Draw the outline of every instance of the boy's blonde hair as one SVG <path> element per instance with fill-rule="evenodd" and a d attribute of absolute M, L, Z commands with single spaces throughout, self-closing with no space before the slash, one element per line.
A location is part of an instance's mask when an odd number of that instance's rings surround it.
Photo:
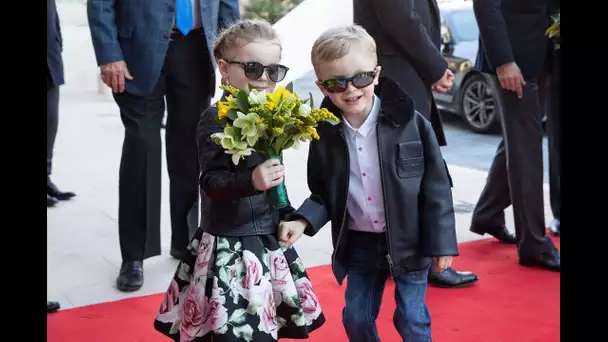
<path fill-rule="evenodd" d="M 253 42 L 260 41 L 266 41 L 274 43 L 281 47 L 281 43 L 278 34 L 268 21 L 254 19 L 256 20 L 240 20 L 223 30 L 219 35 L 215 42 L 213 52 L 215 59 L 229 58 L 227 55 L 229 50 L 241 47 Z"/>
<path fill-rule="evenodd" d="M 360 26 L 355 24 L 350 25 L 334 27 L 326 30 L 319 36 L 313 45 L 311 55 L 312 64 L 316 72 L 320 63 L 327 62 L 342 58 L 350 52 L 353 46 L 359 46 L 364 51 L 368 52 L 377 65 L 376 44 L 374 40 L 365 29 Z"/>

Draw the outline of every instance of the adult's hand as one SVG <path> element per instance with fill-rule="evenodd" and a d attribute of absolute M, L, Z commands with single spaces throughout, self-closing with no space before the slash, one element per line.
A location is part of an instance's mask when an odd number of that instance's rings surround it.
<path fill-rule="evenodd" d="M 129 72 L 125 61 L 118 61 L 105 64 L 100 67 L 101 71 L 101 77 L 103 81 L 107 86 L 111 88 L 114 93 L 120 93 L 124 92 L 125 88 L 125 79 L 132 80 L 133 78 Z"/>
<path fill-rule="evenodd" d="M 517 93 L 518 98 L 522 98 L 523 94 L 522 90 L 525 83 L 523 76 L 518 66 L 515 62 L 511 62 L 503 64 L 496 69 L 499 81 L 502 88 Z"/>

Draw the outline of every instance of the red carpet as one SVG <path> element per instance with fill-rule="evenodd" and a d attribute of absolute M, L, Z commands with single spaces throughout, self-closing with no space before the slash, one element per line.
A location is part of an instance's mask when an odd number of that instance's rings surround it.
<path fill-rule="evenodd" d="M 501 244 L 491 239 L 460 244 L 460 256 L 455 259 L 455 269 L 475 271 L 480 277 L 479 283 L 469 288 L 455 289 L 439 289 L 430 287 L 426 297 L 433 323 L 433 340 L 439 342 L 560 342 L 560 274 L 518 266 L 515 247 Z M 161 294 L 71 309 L 48 315 L 48 342 L 166 342 L 170 340 L 153 330 L 153 320 L 163 298 Z M 328 265 L 309 269 L 309 274 L 327 319 L 323 327 L 312 333 L 311 342 L 347 342 L 341 323 L 341 310 L 343 306 L 343 288 L 338 287 Z M 392 314 L 395 307 L 393 296 L 394 286 L 389 280 L 378 322 L 380 336 L 383 342 L 401 341 L 392 324 Z M 559 249 L 559 239 L 554 240 Z"/>

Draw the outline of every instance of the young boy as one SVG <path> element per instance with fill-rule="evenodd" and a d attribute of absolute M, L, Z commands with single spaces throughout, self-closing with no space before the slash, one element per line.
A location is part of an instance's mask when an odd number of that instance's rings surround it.
<path fill-rule="evenodd" d="M 351 25 L 326 30 L 313 45 L 312 62 L 318 79 L 317 84 L 325 96 L 322 106 L 341 118 L 342 122 L 336 125 L 321 123 L 318 128 L 319 140 L 311 141 L 308 159 L 308 183 L 311 194 L 287 222 L 280 223 L 279 238 L 290 246 L 304 233 L 311 236 L 331 220 L 333 244 L 332 267 L 339 284 L 348 276 L 343 313 L 343 324 L 350 341 L 379 341 L 376 322 L 386 281 L 391 274 L 396 285 L 394 324 L 404 341 L 431 342 L 430 317 L 424 301 L 429 267 L 440 271 L 452 265 L 452 256 L 458 255 L 450 180 L 434 133 L 429 122 L 414 110 L 413 101 L 394 80 L 379 77 L 381 67 L 377 65 L 376 46 L 371 36 L 360 26 Z"/>

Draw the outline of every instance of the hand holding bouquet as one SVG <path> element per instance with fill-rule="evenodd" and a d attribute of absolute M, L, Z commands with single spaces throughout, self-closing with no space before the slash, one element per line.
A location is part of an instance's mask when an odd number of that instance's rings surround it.
<path fill-rule="evenodd" d="M 219 87 L 231 94 L 225 100 L 217 103 L 218 113 L 218 121 L 224 128 L 223 132 L 211 134 L 213 141 L 224 148 L 226 153 L 230 155 L 234 164 L 238 165 L 239 161 L 253 152 L 257 152 L 266 158 L 277 158 L 282 164 L 282 152 L 303 142 L 319 138 L 316 128 L 318 122 L 324 121 L 333 124 L 339 123 L 339 119 L 326 109 L 313 109 L 312 95 L 303 101 L 298 94 L 293 92 L 291 83 L 286 87 L 280 86 L 272 93 L 251 89 L 249 93 L 230 86 L 223 86 Z M 271 189 L 270 193 L 276 206 L 280 208 L 288 205 L 284 184 L 282 183 Z"/>

